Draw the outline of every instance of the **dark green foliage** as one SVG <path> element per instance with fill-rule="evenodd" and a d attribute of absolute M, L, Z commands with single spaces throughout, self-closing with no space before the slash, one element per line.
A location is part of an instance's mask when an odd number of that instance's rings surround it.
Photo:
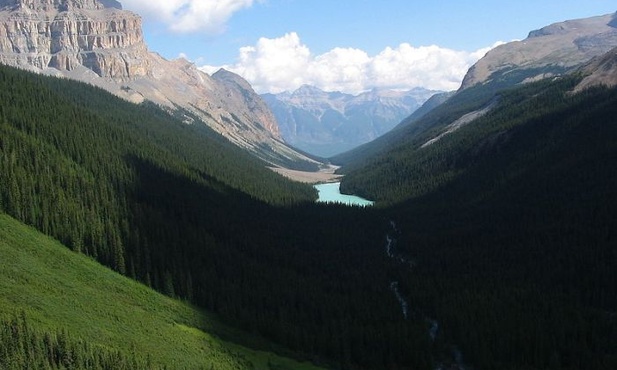
<path fill-rule="evenodd" d="M 617 89 L 598 88 L 575 95 L 568 93 L 578 80 L 575 76 L 554 81 L 546 81 L 498 93 L 496 106 L 492 112 L 429 146 L 421 149 L 418 144 L 426 141 L 429 127 L 413 136 L 405 148 L 402 144 L 345 178 L 349 189 L 392 205 L 386 210 L 404 232 L 398 243 L 400 248 L 418 264 L 413 270 L 400 279 L 402 288 L 423 311 L 441 322 L 441 343 L 446 349 L 454 345 L 460 349 L 466 362 L 480 369 L 578 369 L 582 368 L 611 369 L 617 367 L 617 281 L 614 274 L 617 268 L 616 230 L 617 226 Z M 449 113 L 437 111 L 432 115 Z"/>
<path fill-rule="evenodd" d="M 424 138 L 430 138 L 432 132 L 452 122 L 464 114 L 482 107 L 489 102 L 497 91 L 497 87 L 491 86 L 478 86 L 470 88 L 438 105 L 438 108 L 424 113 L 420 119 L 416 119 L 414 115 L 403 121 L 391 131 L 373 141 L 346 153 L 336 156 L 330 160 L 335 164 L 344 166 L 342 170 L 345 174 L 352 173 L 356 169 L 362 168 L 364 170 L 371 164 L 390 156 L 392 152 L 409 150 L 409 146 L 419 146 L 427 140 L 420 141 Z"/>
<path fill-rule="evenodd" d="M 482 150 L 500 148 L 500 144 L 510 136 L 509 129 L 540 117 L 544 120 L 550 120 L 549 114 L 567 114 L 568 112 L 558 113 L 560 109 L 577 110 L 576 106 L 586 99 L 584 95 L 567 96 L 566 91 L 574 86 L 575 78 L 565 78 L 555 83 L 546 81 L 510 91 L 499 89 L 493 86 L 478 86 L 464 91 L 401 132 L 401 141 L 388 150 L 366 162 L 354 162 L 348 168 L 349 173 L 342 185 L 342 190 L 362 195 L 388 204 L 408 200 L 436 190 L 469 168 L 478 168 L 477 159 L 484 159 Z M 446 130 L 446 126 L 465 114 L 492 106 L 490 113 L 452 134 L 448 134 L 433 144 L 423 148 L 422 145 Z M 521 137 L 522 143 L 528 146 L 531 142 Z M 524 160 L 518 165 L 525 166 L 529 163 Z M 527 97 L 536 95 L 531 100 Z M 492 177 L 491 171 L 486 172 Z"/>
<path fill-rule="evenodd" d="M 104 369 L 123 369 L 127 370 L 140 369 L 162 369 L 162 367 L 155 365 L 147 358 L 143 358 L 137 354 L 128 351 L 125 353 L 98 346 L 93 346 L 69 335 L 66 331 L 53 332 L 41 332 L 35 329 L 24 314 L 0 321 L 0 368 L 7 370 L 36 369 L 73 369 L 77 370 Z"/>
<path fill-rule="evenodd" d="M 368 163 L 374 163 L 399 151 L 406 152 L 412 147 L 420 146 L 446 126 L 465 114 L 484 107 L 490 103 L 498 93 L 515 85 L 527 78 L 536 76 L 545 73 L 563 73 L 563 69 L 559 67 L 547 67 L 528 70 L 503 70 L 495 73 L 489 81 L 484 84 L 473 86 L 457 93 L 449 99 L 450 94 L 442 97 L 436 96 L 436 100 L 447 99 L 437 104 L 437 109 L 427 110 L 423 107 L 402 122 L 391 131 L 373 141 L 348 152 L 336 156 L 331 159 L 334 164 L 345 166 L 341 171 L 347 174 L 362 167 L 365 171 Z"/>
<path fill-rule="evenodd" d="M 265 164 L 244 153 L 201 124 L 187 125 L 152 105 L 135 106 L 92 87 L 65 80 L 44 77 L 0 67 L 0 198 L 3 211 L 101 262 L 164 293 L 181 298 L 218 313 L 226 321 L 249 332 L 258 333 L 318 361 L 325 361 L 345 367 L 381 368 L 389 364 L 427 368 L 431 358 L 428 351 L 409 352 L 408 348 L 425 348 L 429 346 L 423 324 L 403 321 L 398 303 L 389 289 L 388 262 L 383 252 L 385 221 L 369 210 L 313 204 L 315 190 L 310 186 L 291 182 L 265 168 Z"/>

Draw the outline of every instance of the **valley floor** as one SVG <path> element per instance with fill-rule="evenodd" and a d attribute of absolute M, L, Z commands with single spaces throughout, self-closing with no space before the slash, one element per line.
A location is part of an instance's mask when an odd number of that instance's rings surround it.
<path fill-rule="evenodd" d="M 335 171 L 340 167 L 331 165 L 327 165 L 327 167 L 320 168 L 320 171 L 314 172 L 307 172 L 303 171 L 291 170 L 286 168 L 278 167 L 270 167 L 273 171 L 278 173 L 294 181 L 312 184 L 334 182 L 341 179 L 343 175 L 335 174 Z"/>

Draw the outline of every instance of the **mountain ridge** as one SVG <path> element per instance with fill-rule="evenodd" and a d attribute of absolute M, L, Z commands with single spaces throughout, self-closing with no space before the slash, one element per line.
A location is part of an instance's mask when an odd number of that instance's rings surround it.
<path fill-rule="evenodd" d="M 500 91 L 520 85 L 548 78 L 555 78 L 579 71 L 595 57 L 599 61 L 604 54 L 617 46 L 617 13 L 556 23 L 531 32 L 527 40 L 511 42 L 501 45 L 490 51 L 469 69 L 459 89 L 444 101 L 421 110 L 423 117 L 411 116 L 406 118 L 390 132 L 370 143 L 332 158 L 333 163 L 342 166 L 341 173 L 359 166 L 372 155 L 378 155 L 398 146 L 406 139 L 423 135 L 423 144 L 445 132 L 443 128 L 473 111 L 480 110 Z"/>
<path fill-rule="evenodd" d="M 295 168 L 317 167 L 317 161 L 297 152 L 284 143 L 278 135 L 278 125 L 261 99 L 245 81 L 240 83 L 241 77 L 234 76 L 236 83 L 229 83 L 231 79 L 215 78 L 201 71 L 191 62 L 181 59 L 169 61 L 148 49 L 143 36 L 141 16 L 121 8 L 116 1 L 82 0 L 3 0 L 0 15 L 0 63 L 44 74 L 66 77 L 98 86 L 134 103 L 151 101 L 171 111 L 186 111 L 186 123 L 203 122 L 235 144 L 247 150 L 268 163 Z"/>
<path fill-rule="evenodd" d="M 105 8 L 111 8 L 122 9 L 121 4 L 115 0 L 0 0 L 0 8 L 6 8 L 27 10 L 36 11 L 40 10 L 49 11 L 59 10 L 60 11 L 67 11 L 71 9 L 82 9 L 97 10 Z"/>
<path fill-rule="evenodd" d="M 384 89 L 375 89 L 355 95 L 335 91 L 328 92 L 311 85 L 304 85 L 294 91 L 275 94 L 267 94 L 261 95 L 276 117 L 283 137 L 285 141 L 303 150 L 322 157 L 328 157 L 346 151 L 373 140 L 389 131 L 404 118 L 411 114 L 433 95 L 439 92 L 421 88 L 417 88 L 407 91 L 400 91 Z"/>
<path fill-rule="evenodd" d="M 496 78 L 503 78 L 508 75 L 516 83 L 535 80 L 562 74 L 577 68 L 594 57 L 604 54 L 617 45 L 617 13 L 587 18 L 571 20 L 555 23 L 537 30 L 531 31 L 526 39 L 521 41 L 515 41 L 501 45 L 493 49 L 471 67 L 463 80 L 460 90 L 466 89 L 474 85 L 487 82 Z M 516 71 L 530 71 L 517 76 L 514 72 Z"/>

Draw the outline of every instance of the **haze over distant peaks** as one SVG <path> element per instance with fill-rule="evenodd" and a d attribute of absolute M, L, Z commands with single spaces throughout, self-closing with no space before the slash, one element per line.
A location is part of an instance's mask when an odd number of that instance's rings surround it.
<path fill-rule="evenodd" d="M 283 137 L 287 142 L 307 152 L 324 157 L 332 156 L 370 141 L 387 132 L 412 113 L 437 91 L 418 88 L 408 91 L 399 91 L 383 89 L 375 89 L 356 95 L 347 94 L 339 92 L 326 92 L 314 86 L 304 85 L 294 91 L 277 94 L 264 94 L 263 97 L 276 117 Z"/>
<path fill-rule="evenodd" d="M 461 89 L 463 89 L 498 78 L 508 78 L 515 83 L 534 80 L 564 73 L 582 65 L 594 57 L 601 55 L 617 46 L 617 13 L 607 15 L 556 23 L 535 31 L 531 31 L 525 40 L 508 43 L 500 46 L 490 51 L 469 70 L 463 81 Z"/>

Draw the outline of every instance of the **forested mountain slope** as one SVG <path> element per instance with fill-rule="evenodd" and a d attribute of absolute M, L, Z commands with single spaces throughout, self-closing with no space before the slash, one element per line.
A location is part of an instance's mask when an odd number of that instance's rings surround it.
<path fill-rule="evenodd" d="M 344 180 L 345 189 L 378 200 L 390 203 L 408 200 L 430 192 L 467 171 L 485 158 L 481 149 L 490 144 L 489 148 L 499 148 L 500 139 L 509 138 L 511 130 L 519 126 L 531 125 L 536 120 L 550 120 L 556 114 L 562 119 L 567 113 L 583 113 L 598 105 L 595 96 L 598 90 L 594 89 L 578 94 L 570 94 L 582 78 L 574 74 L 554 81 L 548 80 L 516 88 L 510 88 L 491 85 L 478 86 L 461 92 L 402 132 L 397 143 L 365 163 L 352 162 L 347 168 L 348 174 Z M 471 117 L 458 126 L 454 125 L 466 116 Z M 532 138 L 541 142 L 542 136 Z M 516 149 L 522 152 L 527 146 Z M 606 119 L 610 120 L 610 115 L 606 112 Z M 530 145 L 526 140 L 520 144 Z"/>
<path fill-rule="evenodd" d="M 1 66 L 0 88 L 0 210 L 122 273 L 171 296 L 179 297 L 219 314 L 224 321 L 249 332 L 255 332 L 321 363 L 329 363 L 336 367 L 373 369 L 395 364 L 402 367 L 430 368 L 432 354 L 425 321 L 406 321 L 390 288 L 390 261 L 384 251 L 387 222 L 369 209 L 314 204 L 315 190 L 309 186 L 291 182 L 265 168 L 264 162 L 255 159 L 203 126 L 189 126 L 151 105 L 135 106 L 98 89 L 67 80 L 45 77 Z M 373 341 L 376 335 L 384 336 L 378 344 Z M 411 353 L 407 348 L 423 348 Z"/>
<path fill-rule="evenodd" d="M 617 366 L 617 299 L 614 272 L 617 268 L 616 240 L 617 220 L 617 89 L 598 87 L 572 94 L 582 77 L 567 76 L 500 91 L 492 97 L 477 100 L 471 111 L 492 106 L 486 114 L 427 145 L 428 139 L 438 137 L 446 127 L 429 128 L 349 173 L 343 183 L 347 190 L 380 201 L 402 232 L 397 246 L 403 255 L 414 261 L 414 268 L 402 273 L 401 288 L 420 312 L 429 312 L 441 325 L 442 339 L 459 349 L 467 362 L 482 369 L 503 368 L 611 369 Z M 426 116 L 447 114 L 437 109 Z"/>
<path fill-rule="evenodd" d="M 314 190 L 308 186 L 292 183 L 265 169 L 263 164 L 202 126 L 188 126 L 151 105 L 135 106 L 89 86 L 1 67 L 0 92 L 0 210 L 128 276 L 166 293 L 215 312 L 227 324 L 263 336 L 325 367 L 352 369 L 433 369 L 453 365 L 483 369 L 613 369 L 617 367 L 616 268 L 617 196 L 616 192 L 617 90 L 598 87 L 576 94 L 570 93 L 582 77 L 570 76 L 509 89 L 497 82 L 464 90 L 408 127 L 393 150 L 351 169 L 344 183 L 363 193 L 382 194 L 377 208 L 369 209 L 314 204 Z M 484 112 L 461 123 L 470 112 Z M 11 255 L 3 251 L 2 260 L 12 261 Z M 131 352 L 119 360 L 133 361 Z M 135 361 L 149 361 L 138 353 Z"/>
<path fill-rule="evenodd" d="M 348 152 L 332 157 L 333 163 L 346 167 L 345 171 L 349 171 L 357 164 L 361 166 L 368 159 L 400 145 L 406 145 L 412 137 L 430 127 L 448 125 L 476 109 L 482 109 L 481 104 L 488 104 L 488 100 L 500 89 L 517 86 L 549 77 L 553 78 L 575 72 L 595 57 L 600 59 L 603 55 L 617 46 L 616 13 L 607 15 L 567 21 L 553 24 L 538 30 L 532 31 L 525 40 L 506 43 L 491 50 L 473 66 L 469 69 L 459 90 L 449 102 L 426 118 L 419 119 L 419 115 L 425 115 L 427 108 L 436 105 L 428 104 L 413 115 L 402 121 L 395 129 L 374 141 Z"/>
<path fill-rule="evenodd" d="M 348 152 L 335 156 L 331 158 L 332 163 L 343 167 L 340 172 L 347 173 L 363 166 L 376 158 L 395 151 L 399 148 L 403 150 L 412 142 L 419 140 L 424 142 L 433 137 L 442 128 L 454 122 L 466 114 L 481 109 L 490 103 L 495 93 L 501 89 L 510 86 L 511 81 L 508 76 L 485 85 L 475 87 L 456 93 L 447 93 L 436 95 L 415 113 L 402 121 L 394 129 L 373 141 Z"/>

